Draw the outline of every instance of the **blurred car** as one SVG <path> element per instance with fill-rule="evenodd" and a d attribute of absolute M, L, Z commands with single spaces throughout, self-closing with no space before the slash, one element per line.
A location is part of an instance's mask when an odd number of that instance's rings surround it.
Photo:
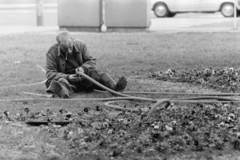
<path fill-rule="evenodd" d="M 157 17 L 172 17 L 176 15 L 177 13 L 196 12 L 202 12 L 211 13 L 218 12 L 220 11 L 224 17 L 233 17 L 234 13 L 234 4 L 235 0 L 151 0 L 152 5 L 152 9 L 154 13 Z M 238 0 L 237 9 L 237 13 L 239 13 L 240 7 L 240 0 Z"/>

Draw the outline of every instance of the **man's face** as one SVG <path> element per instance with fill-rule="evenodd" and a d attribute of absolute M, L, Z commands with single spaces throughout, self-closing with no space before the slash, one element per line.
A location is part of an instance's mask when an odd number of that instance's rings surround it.
<path fill-rule="evenodd" d="M 71 54 L 73 50 L 73 40 L 71 38 L 67 38 L 67 39 L 60 43 L 60 46 L 62 50 L 66 53 L 70 53 Z"/>

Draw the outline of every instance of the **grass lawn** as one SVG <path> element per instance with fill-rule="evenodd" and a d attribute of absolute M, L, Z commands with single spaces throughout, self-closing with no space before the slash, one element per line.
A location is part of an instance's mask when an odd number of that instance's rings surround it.
<path fill-rule="evenodd" d="M 187 70 L 195 68 L 200 69 L 208 67 L 221 68 L 228 66 L 231 67 L 239 67 L 240 33 L 176 33 L 172 34 L 154 33 L 73 33 L 74 38 L 82 39 L 86 42 L 92 55 L 98 59 L 97 64 L 100 69 L 110 74 L 116 81 L 120 75 L 127 75 L 129 83 L 125 91 L 159 91 L 208 92 L 213 92 L 215 91 L 197 86 L 191 87 L 185 84 L 165 82 L 148 79 L 148 73 L 151 71 L 164 71 L 168 69 Z M 29 98 L 34 97 L 21 92 L 45 93 L 45 85 L 41 85 L 20 87 L 6 87 L 13 85 L 35 83 L 45 80 L 45 74 L 36 65 L 45 66 L 45 55 L 49 47 L 55 43 L 55 33 L 48 34 L 26 33 L 22 34 L 1 35 L 0 62 L 0 103 L 1 111 L 9 110 L 11 115 L 22 112 L 24 108 L 28 108 L 32 111 L 40 111 L 50 107 L 54 111 L 64 108 L 72 112 L 76 112 L 86 107 L 104 106 L 102 102 L 77 101 L 43 100 L 23 101 L 9 102 L 4 100 L 12 99 Z M 1 128 L 2 131 L 0 141 L 3 149 L 0 149 L 0 158 L 13 159 L 23 158 L 28 159 L 50 159 L 56 155 L 60 157 L 67 156 L 60 151 L 64 151 L 64 142 L 60 148 L 53 148 L 60 145 L 56 140 L 44 137 L 39 128 L 33 128 L 25 127 L 21 123 L 17 126 L 9 126 L 4 122 Z M 73 96 L 78 98 L 105 97 L 109 97 L 109 94 L 91 93 L 82 93 Z M 234 153 L 232 158 L 231 154 L 226 154 L 229 159 L 239 156 L 239 153 Z M 164 98 L 164 96 L 160 96 L 157 98 Z"/>
<path fill-rule="evenodd" d="M 74 37 L 84 40 L 87 44 L 91 53 L 98 59 L 97 64 L 100 69 L 110 74 L 117 80 L 120 75 L 126 75 L 129 79 L 129 84 L 126 91 L 143 91 L 156 90 L 160 91 L 164 88 L 169 88 L 153 84 L 152 87 L 139 85 L 135 77 L 146 77 L 149 71 L 155 71 L 171 69 L 182 70 L 195 68 L 199 69 L 211 66 L 215 68 L 222 68 L 227 66 L 234 67 L 239 67 L 239 53 L 240 47 L 239 42 L 240 38 L 240 34 L 236 33 L 188 33 L 168 34 L 146 33 L 88 33 L 83 33 L 79 34 L 74 34 Z M 50 46 L 55 43 L 55 34 L 18 34 L 6 36 L 1 36 L 3 47 L 0 48 L 1 76 L 0 83 L 2 87 L 20 84 L 41 82 L 45 79 L 45 74 L 35 65 L 45 66 L 45 54 Z M 29 87 L 18 87 L 1 89 L 1 99 L 22 98 L 30 97 L 21 93 L 22 91 L 40 93 L 45 93 L 45 89 L 44 85 Z M 44 102 L 46 106 L 53 106 L 48 102 Z M 145 81 L 148 86 L 153 83 Z M 81 96 L 87 96 L 85 94 Z"/>

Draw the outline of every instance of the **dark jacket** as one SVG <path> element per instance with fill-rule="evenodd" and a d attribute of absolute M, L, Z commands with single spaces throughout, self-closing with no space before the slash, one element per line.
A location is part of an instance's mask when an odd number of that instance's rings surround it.
<path fill-rule="evenodd" d="M 47 79 L 46 86 L 48 87 L 50 83 L 52 80 L 56 80 L 56 82 L 59 78 L 63 78 L 67 79 L 68 75 L 69 74 L 65 74 L 66 57 L 63 55 L 58 44 L 54 44 L 48 51 L 46 54 L 46 73 Z M 96 68 L 96 59 L 92 57 L 92 56 L 89 52 L 86 45 L 83 41 L 77 40 L 73 40 L 74 44 L 74 47 L 73 52 L 76 56 L 76 59 L 79 66 L 83 67 L 85 73 L 86 72 L 90 69 L 95 68 Z"/>

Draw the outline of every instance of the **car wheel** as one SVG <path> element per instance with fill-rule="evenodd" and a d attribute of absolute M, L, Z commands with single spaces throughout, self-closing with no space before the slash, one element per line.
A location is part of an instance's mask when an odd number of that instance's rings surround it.
<path fill-rule="evenodd" d="M 238 9 L 237 11 L 237 15 L 235 16 L 239 17 L 240 15 L 240 11 Z"/>
<path fill-rule="evenodd" d="M 155 4 L 153 9 L 154 13 L 157 17 L 167 17 L 169 15 L 169 11 L 167 6 L 163 3 L 160 2 Z"/>
<path fill-rule="evenodd" d="M 221 12 L 224 17 L 233 17 L 234 13 L 234 5 L 231 3 L 226 3 L 224 4 L 223 4 L 221 8 Z"/>
<path fill-rule="evenodd" d="M 177 13 L 169 13 L 168 17 L 174 17 L 176 14 Z"/>

